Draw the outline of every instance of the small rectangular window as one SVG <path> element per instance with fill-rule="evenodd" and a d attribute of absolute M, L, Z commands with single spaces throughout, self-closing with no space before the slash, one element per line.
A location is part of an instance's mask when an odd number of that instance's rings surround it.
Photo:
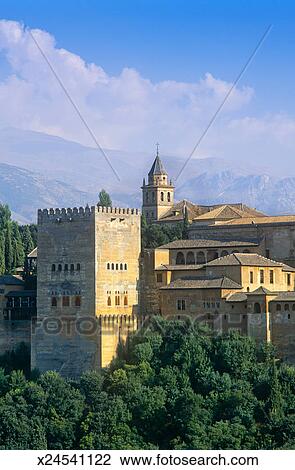
<path fill-rule="evenodd" d="M 253 271 L 250 271 L 250 283 L 253 284 L 254 282 L 254 275 Z"/>
<path fill-rule="evenodd" d="M 182 311 L 186 309 L 186 303 L 184 299 L 181 299 L 177 300 L 177 310 L 181 310 Z"/>
<path fill-rule="evenodd" d="M 287 285 L 290 286 L 291 284 L 291 274 L 289 273 L 287 273 Z"/>
<path fill-rule="evenodd" d="M 274 271 L 272 270 L 270 270 L 270 284 L 273 284 L 274 282 Z"/>
<path fill-rule="evenodd" d="M 260 283 L 263 284 L 264 282 L 264 271 L 262 270 L 260 270 Z"/>

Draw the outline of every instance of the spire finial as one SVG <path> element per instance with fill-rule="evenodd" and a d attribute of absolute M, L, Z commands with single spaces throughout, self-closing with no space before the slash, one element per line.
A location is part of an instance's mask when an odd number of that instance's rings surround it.
<path fill-rule="evenodd" d="M 156 156 L 159 157 L 159 143 L 156 143 Z"/>

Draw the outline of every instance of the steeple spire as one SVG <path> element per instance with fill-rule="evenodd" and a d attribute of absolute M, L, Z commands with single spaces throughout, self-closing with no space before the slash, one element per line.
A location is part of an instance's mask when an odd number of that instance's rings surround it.
<path fill-rule="evenodd" d="M 156 147 L 156 157 L 154 161 L 148 176 L 151 177 L 155 175 L 167 175 L 167 173 L 165 169 L 159 156 L 159 145 L 157 142 Z"/>

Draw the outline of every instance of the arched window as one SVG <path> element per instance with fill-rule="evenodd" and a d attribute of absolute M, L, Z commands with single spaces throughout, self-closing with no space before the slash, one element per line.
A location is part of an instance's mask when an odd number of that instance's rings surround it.
<path fill-rule="evenodd" d="M 208 250 L 207 255 L 207 260 L 208 262 L 218 258 L 218 252 L 217 252 L 213 250 Z"/>
<path fill-rule="evenodd" d="M 185 260 L 184 255 L 182 252 L 178 252 L 176 258 L 176 264 L 179 265 L 185 264 Z"/>
<path fill-rule="evenodd" d="M 169 191 L 167 194 L 167 201 L 170 202 L 171 202 L 171 196 Z"/>
<path fill-rule="evenodd" d="M 112 263 L 111 268 L 113 271 L 114 269 L 114 263 Z"/>
<path fill-rule="evenodd" d="M 61 272 L 62 270 L 62 265 L 60 264 L 58 264 L 58 271 Z"/>
<path fill-rule="evenodd" d="M 201 251 L 197 253 L 197 264 L 204 264 L 205 262 L 205 255 L 203 251 Z"/>
<path fill-rule="evenodd" d="M 108 306 L 111 306 L 111 296 L 108 296 L 107 303 Z"/>
<path fill-rule="evenodd" d="M 117 262 L 116 264 L 116 270 L 120 269 L 119 268 L 119 266 Z"/>
<path fill-rule="evenodd" d="M 127 270 L 127 264 L 125 262 L 124 269 Z"/>
<path fill-rule="evenodd" d="M 81 268 L 80 263 L 77 263 L 77 268 L 76 266 L 77 271 L 80 271 Z"/>
<path fill-rule="evenodd" d="M 126 294 L 124 297 L 124 306 L 128 306 L 128 298 Z"/>
<path fill-rule="evenodd" d="M 115 305 L 118 306 L 120 305 L 120 297 L 121 296 L 117 295 L 115 297 Z"/>
<path fill-rule="evenodd" d="M 68 270 L 68 264 L 65 264 L 64 267 L 64 271 L 67 272 Z"/>
<path fill-rule="evenodd" d="M 256 302 L 254 305 L 254 313 L 261 313 L 261 308 L 260 303 Z"/>
<path fill-rule="evenodd" d="M 51 271 L 54 272 L 56 271 L 56 265 L 54 264 L 52 264 Z"/>
<path fill-rule="evenodd" d="M 120 270 L 123 270 L 123 263 L 120 263 Z"/>
<path fill-rule="evenodd" d="M 75 296 L 75 307 L 81 307 L 81 296 Z"/>
<path fill-rule="evenodd" d="M 281 305 L 279 304 L 276 305 L 276 310 L 279 311 L 281 311 Z"/>
<path fill-rule="evenodd" d="M 289 311 L 289 304 L 285 304 L 284 306 L 284 310 L 287 311 Z"/>
<path fill-rule="evenodd" d="M 51 300 L 51 306 L 53 307 L 57 307 L 57 298 L 56 297 L 52 297 Z"/>
<path fill-rule="evenodd" d="M 186 264 L 188 265 L 195 264 L 195 258 L 194 253 L 190 251 L 190 252 L 187 253 L 186 260 Z"/>
<path fill-rule="evenodd" d="M 70 305 L 70 297 L 68 296 L 63 296 L 62 299 L 62 306 L 65 307 L 69 307 Z"/>
<path fill-rule="evenodd" d="M 164 192 L 161 192 L 160 197 L 161 201 L 164 201 Z"/>
<path fill-rule="evenodd" d="M 73 272 L 74 270 L 74 264 L 71 264 L 70 267 L 70 271 Z"/>
<path fill-rule="evenodd" d="M 110 270 L 110 263 L 107 263 L 107 269 Z"/>
<path fill-rule="evenodd" d="M 221 257 L 228 256 L 229 254 L 230 253 L 226 250 L 222 250 L 221 255 Z"/>

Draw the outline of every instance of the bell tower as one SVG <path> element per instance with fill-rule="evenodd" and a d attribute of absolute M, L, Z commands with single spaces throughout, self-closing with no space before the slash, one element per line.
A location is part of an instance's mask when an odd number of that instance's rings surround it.
<path fill-rule="evenodd" d="M 168 211 L 174 205 L 174 187 L 171 180 L 169 182 L 167 173 L 163 165 L 159 156 L 159 143 L 157 145 L 156 157 L 148 174 L 148 180 L 147 185 L 144 177 L 142 188 L 143 201 L 142 206 L 142 214 L 144 214 L 148 223 L 152 223 L 158 221 L 164 213 Z"/>

